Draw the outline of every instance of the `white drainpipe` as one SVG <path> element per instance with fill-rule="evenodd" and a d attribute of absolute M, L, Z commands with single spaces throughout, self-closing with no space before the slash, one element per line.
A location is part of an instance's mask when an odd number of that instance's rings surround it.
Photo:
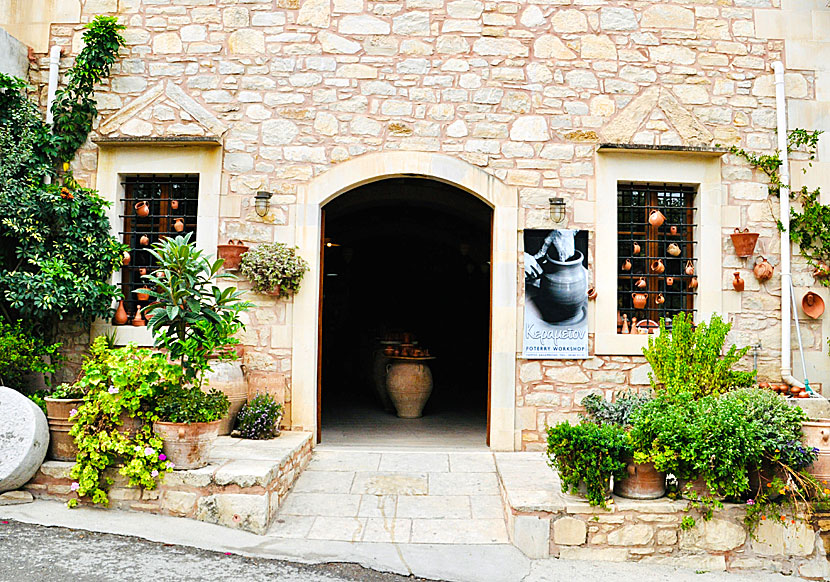
<path fill-rule="evenodd" d="M 49 70 L 46 117 L 46 123 L 51 126 L 53 122 L 52 106 L 54 102 L 58 82 L 60 58 L 62 50 L 60 46 L 55 45 L 51 47 L 49 59 Z M 47 175 L 45 179 L 46 184 L 51 183 L 51 176 Z"/>
<path fill-rule="evenodd" d="M 782 62 L 776 61 L 772 65 L 775 76 L 776 108 L 777 120 L 777 147 L 781 159 L 780 178 L 782 185 L 779 192 L 780 202 L 780 221 L 783 228 L 781 235 L 781 360 L 781 373 L 782 381 L 792 386 L 805 387 L 792 374 L 791 333 L 792 304 L 791 291 L 791 266 L 789 182 L 790 176 L 787 146 L 787 131 L 785 85 L 784 67 Z"/>

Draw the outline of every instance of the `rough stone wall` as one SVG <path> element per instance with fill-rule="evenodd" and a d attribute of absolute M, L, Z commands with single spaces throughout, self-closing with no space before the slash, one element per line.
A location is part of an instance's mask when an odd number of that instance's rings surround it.
<path fill-rule="evenodd" d="M 555 195 L 567 198 L 570 226 L 594 230 L 597 143 L 604 142 L 696 146 L 740 144 L 747 148 L 769 150 L 775 146 L 774 90 L 770 62 L 783 58 L 784 40 L 757 37 L 757 14 L 777 12 L 779 0 L 607 1 L 593 4 L 568 0 L 535 3 L 468 0 L 249 0 L 243 3 L 227 0 L 85 0 L 81 21 L 103 12 L 120 15 L 128 46 L 99 97 L 101 123 L 136 103 L 130 117 L 100 136 L 130 138 L 204 136 L 216 130 L 166 90 L 148 98 L 159 84 L 175 87 L 228 128 L 222 136 L 224 151 L 220 240 L 237 237 L 254 243 L 273 240 L 292 241 L 297 187 L 342 161 L 373 151 L 410 150 L 441 152 L 479 166 L 519 191 L 522 228 L 552 227 L 547 216 L 548 197 Z M 723 203 L 723 282 L 725 313 L 735 324 L 733 339 L 742 346 L 761 341 L 758 364 L 762 377 L 778 378 L 780 274 L 761 286 L 734 255 L 728 235 L 736 225 L 761 232 L 757 250 L 777 265 L 778 236 L 763 177 L 732 155 L 722 157 Z M 525 449 L 542 447 L 544 425 L 575 411 L 581 395 L 590 388 L 610 393 L 629 384 L 646 384 L 642 357 L 596 357 L 586 361 L 516 362 L 517 417 Z M 290 361 L 291 304 L 260 297 L 245 339 L 248 366 L 290 374 L 290 367 L 314 363 Z M 789 103 L 815 99 L 815 73 L 804 70 L 787 73 Z M 74 165 L 76 176 L 94 187 L 97 158 L 94 144 L 81 151 Z M 52 39 L 75 55 L 81 46 L 80 25 L 52 25 Z M 275 192 L 270 215 L 260 219 L 252 210 L 254 192 L 262 189 Z M 736 267 L 743 271 L 747 289 L 738 297 L 729 282 Z M 821 333 L 811 326 L 807 349 L 821 348 Z M 596 281 L 599 292 L 613 292 L 614 281 Z M 796 285 L 813 283 L 802 264 Z M 33 80 L 44 82 L 46 67 Z"/>

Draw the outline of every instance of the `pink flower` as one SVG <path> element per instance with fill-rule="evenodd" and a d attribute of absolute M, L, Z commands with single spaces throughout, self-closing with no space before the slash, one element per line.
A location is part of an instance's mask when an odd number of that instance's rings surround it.
<path fill-rule="evenodd" d="M 108 393 L 111 394 L 117 394 L 119 391 L 117 387 L 116 387 L 113 386 L 108 389 Z"/>
<path fill-rule="evenodd" d="M 151 477 L 155 478 L 156 477 L 159 475 L 159 471 L 154 469 L 155 470 L 151 471 Z"/>
<path fill-rule="evenodd" d="M 153 455 L 156 452 L 155 449 L 154 449 L 150 447 L 146 447 L 144 450 L 144 455 L 147 456 Z"/>
<path fill-rule="evenodd" d="M 166 464 L 166 467 L 169 469 L 173 469 L 175 465 L 171 462 L 169 460 Z"/>
<path fill-rule="evenodd" d="M 159 461 L 165 461 L 167 458 L 165 454 L 161 453 L 160 453 L 158 457 Z"/>
<path fill-rule="evenodd" d="M 78 410 L 74 408 L 70 410 L 69 414 L 69 418 L 71 418 L 75 416 L 78 412 Z"/>
<path fill-rule="evenodd" d="M 73 482 L 70 486 L 71 491 L 78 491 L 80 488 L 80 486 L 78 482 Z"/>

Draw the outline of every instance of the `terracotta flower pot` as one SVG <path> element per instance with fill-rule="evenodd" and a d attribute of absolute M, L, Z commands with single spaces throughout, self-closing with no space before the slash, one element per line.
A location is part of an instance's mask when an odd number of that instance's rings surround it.
<path fill-rule="evenodd" d="M 69 433 L 75 421 L 70 418 L 70 412 L 79 408 L 83 403 L 83 399 L 61 399 L 46 397 L 45 400 L 50 439 L 47 453 L 50 459 L 61 461 L 74 461 L 78 452 L 74 439 Z"/>
<path fill-rule="evenodd" d="M 734 233 L 730 235 L 735 249 L 736 256 L 743 258 L 749 257 L 753 254 L 759 234 L 757 233 L 750 233 L 746 227 L 742 232 L 740 229 L 736 228 Z"/>
<path fill-rule="evenodd" d="M 201 468 L 207 465 L 211 449 L 217 437 L 221 421 L 202 423 L 181 423 L 155 422 L 152 430 L 164 440 L 163 451 L 176 470 Z"/>
<path fill-rule="evenodd" d="M 627 461 L 626 478 L 614 482 L 614 493 L 621 497 L 633 499 L 656 499 L 664 496 L 666 491 L 666 473 L 657 471 L 653 463 L 637 464 L 631 459 Z"/>
<path fill-rule="evenodd" d="M 237 239 L 230 239 L 226 245 L 217 245 L 217 252 L 218 258 L 224 259 L 223 269 L 232 270 L 237 269 L 240 263 L 242 255 L 249 250 L 248 246 L 244 245 L 242 241 Z"/>

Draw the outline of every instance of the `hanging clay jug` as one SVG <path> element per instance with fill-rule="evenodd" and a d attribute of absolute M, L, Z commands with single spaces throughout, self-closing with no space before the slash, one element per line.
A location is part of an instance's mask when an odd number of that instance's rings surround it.
<path fill-rule="evenodd" d="M 143 276 L 147 274 L 147 269 L 143 267 L 138 270 L 140 276 Z"/>
<path fill-rule="evenodd" d="M 745 281 L 741 277 L 739 272 L 734 272 L 734 279 L 732 283 L 734 289 L 739 292 L 743 291 L 745 286 Z"/>
<path fill-rule="evenodd" d="M 646 287 L 647 283 L 645 279 L 641 277 L 641 278 L 638 279 L 636 283 L 635 282 L 636 287 L 641 289 Z"/>
<path fill-rule="evenodd" d="M 630 334 L 630 330 L 627 313 L 622 316 L 622 324 L 620 333 L 623 334 Z"/>
<path fill-rule="evenodd" d="M 672 235 L 676 235 L 678 234 L 678 230 L 677 226 L 673 225 L 670 228 L 670 234 Z"/>
<path fill-rule="evenodd" d="M 657 259 L 650 264 L 650 270 L 655 273 L 662 274 L 665 270 L 665 266 L 662 259 Z"/>
<path fill-rule="evenodd" d="M 597 292 L 594 286 L 590 286 L 588 289 L 587 294 L 589 300 L 595 300 L 597 296 Z"/>
<path fill-rule="evenodd" d="M 641 248 L 639 244 L 635 242 L 634 244 L 633 242 L 633 249 L 632 254 L 634 255 L 638 255 L 640 252 Z"/>
<path fill-rule="evenodd" d="M 122 258 L 122 264 L 123 266 L 127 266 L 130 264 L 131 260 L 131 256 L 129 252 L 128 251 L 124 251 Z"/>
<path fill-rule="evenodd" d="M 177 210 L 179 208 L 179 204 L 178 200 L 172 200 L 170 203 L 170 205 L 173 210 Z"/>
<path fill-rule="evenodd" d="M 665 298 L 663 294 L 661 293 L 659 293 L 655 299 L 656 304 L 661 305 L 665 302 Z"/>
<path fill-rule="evenodd" d="M 821 296 L 811 291 L 805 294 L 802 300 L 802 308 L 806 315 L 807 315 L 813 319 L 819 318 L 823 313 L 825 309 L 824 301 Z"/>
<path fill-rule="evenodd" d="M 637 309 L 642 309 L 646 306 L 648 295 L 644 293 L 632 293 L 632 298 L 633 306 Z"/>
<path fill-rule="evenodd" d="M 667 253 L 671 256 L 676 257 L 680 255 L 682 251 L 681 250 L 679 246 L 675 243 L 670 243 L 667 248 Z"/>
<path fill-rule="evenodd" d="M 685 274 L 691 276 L 695 274 L 695 268 L 693 262 L 690 260 L 688 260 L 685 269 Z"/>
<path fill-rule="evenodd" d="M 698 286 L 698 281 L 697 277 L 692 277 L 688 285 L 688 289 L 693 290 L 697 288 Z"/>
<path fill-rule="evenodd" d="M 648 221 L 653 226 L 658 228 L 665 222 L 666 218 L 661 211 L 655 209 L 650 213 Z"/>
<path fill-rule="evenodd" d="M 773 274 L 774 268 L 762 255 L 756 258 L 753 270 L 754 274 L 759 281 L 764 282 L 772 278 Z"/>
<path fill-rule="evenodd" d="M 132 320 L 132 325 L 136 327 L 145 326 L 146 322 L 142 317 L 140 310 L 137 310 L 135 316 Z"/>
<path fill-rule="evenodd" d="M 123 300 L 119 300 L 119 303 L 117 308 L 115 314 L 113 321 L 115 325 L 123 325 L 127 323 L 128 319 L 128 315 L 124 307 Z"/>
<path fill-rule="evenodd" d="M 669 286 L 673 286 L 674 282 L 674 277 L 668 276 L 665 280 L 666 285 Z"/>
<path fill-rule="evenodd" d="M 181 232 L 184 230 L 185 226 L 182 218 L 178 218 L 174 220 L 173 229 L 177 232 Z"/>
<path fill-rule="evenodd" d="M 146 246 L 150 244 L 150 240 L 148 236 L 146 235 L 142 235 L 139 240 L 139 241 L 142 246 Z"/>
<path fill-rule="evenodd" d="M 626 259 L 623 263 L 621 269 L 624 271 L 630 271 L 632 267 L 632 262 L 628 259 Z"/>
<path fill-rule="evenodd" d="M 147 217 L 150 212 L 149 206 L 146 201 L 141 201 L 135 205 L 136 214 L 141 217 Z"/>

